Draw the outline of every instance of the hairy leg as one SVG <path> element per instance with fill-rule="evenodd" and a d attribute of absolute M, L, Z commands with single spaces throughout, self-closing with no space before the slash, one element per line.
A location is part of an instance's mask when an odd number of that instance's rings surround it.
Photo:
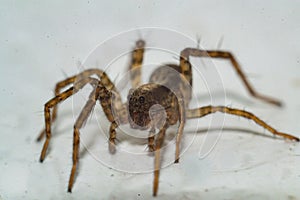
<path fill-rule="evenodd" d="M 213 113 L 220 112 L 238 116 L 246 118 L 251 120 L 263 127 L 275 135 L 283 137 L 292 140 L 299 141 L 299 138 L 295 136 L 288 134 L 280 132 L 279 132 L 275 129 L 253 114 L 249 112 L 242 110 L 227 107 L 223 106 L 207 106 L 203 107 L 189 110 L 186 112 L 186 116 L 188 119 L 195 118 L 200 118 Z"/>
<path fill-rule="evenodd" d="M 157 137 L 155 143 L 156 141 L 155 148 L 155 153 L 154 170 L 154 174 L 153 191 L 153 196 L 156 196 L 158 191 L 159 181 L 159 175 L 160 171 L 161 161 L 160 151 L 164 141 L 165 137 L 166 130 L 168 126 L 167 123 L 162 127 L 162 128 L 159 133 Z"/>
<path fill-rule="evenodd" d="M 122 102 L 121 97 L 119 93 L 114 91 L 110 91 L 105 87 L 101 87 L 98 99 L 106 116 L 106 117 L 111 123 L 109 131 L 109 138 L 108 142 L 109 152 L 113 154 L 114 154 L 116 150 L 115 148 L 116 142 L 115 143 L 117 132 L 116 134 L 116 130 L 120 124 L 123 124 L 128 123 L 127 108 L 126 104 L 122 104 Z"/>
<path fill-rule="evenodd" d="M 116 137 L 116 130 L 118 127 L 118 125 L 114 120 L 111 124 L 110 128 L 109 145 L 109 152 L 112 154 L 114 154 L 116 150 L 115 144 L 116 145 L 115 141 Z"/>
<path fill-rule="evenodd" d="M 57 105 L 59 103 L 63 101 L 71 96 L 76 93 L 87 84 L 89 83 L 95 86 L 97 85 L 98 80 L 92 78 L 89 78 L 81 80 L 76 86 L 74 86 L 72 87 L 60 94 L 50 100 L 46 103 L 44 107 L 45 125 L 45 130 L 46 138 L 41 154 L 40 158 L 40 162 L 44 162 L 43 161 L 45 158 L 47 149 L 50 141 L 51 135 L 51 118 L 50 109 Z"/>
<path fill-rule="evenodd" d="M 141 67 L 143 60 L 144 49 L 145 45 L 145 41 L 142 40 L 138 40 L 134 49 L 132 52 L 132 57 L 131 62 L 129 68 L 130 72 L 130 76 L 132 87 L 134 88 L 138 87 L 141 83 Z"/>
<path fill-rule="evenodd" d="M 79 149 L 80 137 L 80 133 L 79 131 L 85 123 L 88 118 L 90 115 L 95 105 L 100 92 L 100 87 L 104 87 L 101 84 L 95 88 L 92 92 L 89 97 L 89 99 L 82 110 L 76 121 L 74 126 L 73 145 L 73 153 L 72 157 L 73 163 L 69 180 L 68 188 L 68 192 L 71 192 L 72 190 L 73 185 L 75 177 L 75 173 L 76 171 L 79 158 Z"/>
<path fill-rule="evenodd" d="M 181 99 L 178 100 L 179 104 L 179 125 L 177 134 L 176 139 L 176 146 L 175 159 L 175 163 L 177 163 L 179 162 L 180 146 L 182 136 L 185 123 L 185 104 L 183 100 Z"/>
<path fill-rule="evenodd" d="M 232 53 L 225 51 L 210 51 L 202 50 L 194 48 L 186 48 L 181 52 L 180 63 L 181 71 L 188 81 L 192 81 L 191 65 L 189 61 L 189 57 L 191 56 L 196 57 L 209 57 L 218 58 L 229 59 L 231 63 L 238 75 L 241 79 L 246 87 L 249 93 L 254 97 L 262 100 L 263 101 L 273 104 L 277 106 L 281 106 L 282 105 L 280 101 L 276 99 L 263 95 L 260 94 L 256 92 L 248 81 L 245 75 L 236 59 L 233 55 Z"/>
<path fill-rule="evenodd" d="M 148 147 L 150 152 L 154 152 L 155 150 L 155 142 L 154 144 L 155 136 L 155 128 L 156 127 L 152 126 L 149 132 L 148 141 Z"/>
<path fill-rule="evenodd" d="M 92 76 L 92 75 L 96 75 L 101 81 L 105 86 L 107 89 L 112 90 L 117 92 L 115 87 L 114 85 L 106 74 L 106 73 L 99 69 L 88 69 L 76 75 L 70 77 L 64 80 L 57 83 L 55 87 L 55 96 L 58 96 L 61 92 L 62 89 L 72 84 L 73 84 L 74 87 L 76 87 L 76 84 L 80 84 L 80 81 L 84 79 L 86 79 Z M 52 114 L 51 121 L 54 122 L 57 116 L 57 105 L 54 105 L 52 109 Z M 37 139 L 37 141 L 40 141 L 44 136 L 46 132 L 45 133 L 45 129 L 41 131 Z M 122 104 L 122 102 L 119 102 L 119 104 Z"/>
<path fill-rule="evenodd" d="M 114 99 L 118 93 L 108 90 L 104 84 L 99 80 L 97 87 L 93 91 L 90 96 L 88 101 L 78 117 L 74 126 L 74 131 L 73 154 L 73 164 L 69 181 L 68 191 L 71 192 L 74 181 L 78 160 L 79 143 L 80 133 L 79 131 L 85 123 L 98 99 L 109 121 L 111 122 L 109 144 L 109 149 L 111 153 L 115 152 L 115 146 L 116 133 L 115 129 L 118 127 L 119 123 L 124 122 L 119 116 L 124 117 L 125 114 L 121 111 L 120 116 L 116 115 L 117 116 L 113 115 L 113 109 L 117 109 L 114 104 Z M 116 104 L 120 103 L 117 100 Z M 121 105 L 124 107 L 126 105 Z"/>

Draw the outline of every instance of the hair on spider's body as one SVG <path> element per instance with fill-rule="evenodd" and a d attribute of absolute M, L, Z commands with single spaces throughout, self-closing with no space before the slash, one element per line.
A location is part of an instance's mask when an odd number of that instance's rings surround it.
<path fill-rule="evenodd" d="M 93 86 L 93 90 L 90 95 L 88 100 L 78 117 L 74 125 L 73 150 L 73 155 L 72 157 L 73 163 L 67 191 L 71 192 L 73 185 L 79 157 L 79 152 L 80 130 L 86 121 L 93 109 L 97 101 L 99 101 L 107 119 L 111 123 L 109 131 L 109 152 L 116 153 L 115 142 L 117 135 L 116 129 L 120 125 L 129 123 L 132 129 L 149 130 L 148 143 L 149 151 L 155 152 L 154 169 L 153 196 L 156 196 L 158 191 L 160 167 L 160 151 L 163 144 L 167 128 L 172 125 L 179 124 L 176 136 L 175 163 L 179 163 L 180 147 L 181 139 L 186 119 L 200 118 L 212 113 L 221 112 L 246 118 L 253 121 L 275 135 L 289 139 L 299 141 L 299 138 L 289 134 L 279 132 L 253 114 L 243 110 L 222 106 L 214 106 L 210 105 L 193 109 L 189 109 L 189 104 L 191 100 L 192 86 L 192 68 L 189 59 L 191 56 L 196 57 L 208 57 L 228 59 L 239 76 L 250 94 L 254 97 L 278 106 L 282 104 L 277 100 L 257 93 L 252 87 L 246 78 L 234 56 L 230 52 L 222 51 L 206 51 L 195 48 L 186 48 L 181 52 L 179 65 L 173 64 L 168 64 L 158 67 L 150 76 L 149 83 L 141 84 L 141 69 L 143 58 L 145 43 L 143 40 L 137 40 L 135 49 L 132 52 L 132 56 L 131 63 L 129 67 L 132 88 L 129 92 L 127 98 L 127 102 L 123 102 L 121 96 L 114 85 L 105 72 L 99 69 L 89 69 L 69 78 L 57 83 L 55 89 L 55 97 L 49 100 L 44 106 L 45 128 L 40 134 L 37 140 L 39 141 L 46 135 L 46 139 L 40 157 L 41 163 L 45 158 L 51 136 L 51 123 L 56 119 L 57 113 L 57 104 L 61 102 L 76 93 L 86 85 L 89 84 Z M 73 86 L 61 93 L 61 89 L 71 85 Z M 50 112 L 51 107 L 53 109 L 52 116 Z M 156 129 L 160 130 L 156 135 Z M 97 78 L 92 77 L 95 74 Z"/>
<path fill-rule="evenodd" d="M 174 125 L 178 120 L 178 102 L 175 94 L 168 88 L 162 85 L 154 83 L 149 83 L 140 86 L 133 91 L 129 94 L 128 99 L 129 122 L 132 128 L 138 128 L 142 130 L 149 129 L 151 125 L 150 123 L 154 118 L 161 122 L 160 117 L 153 116 L 165 111 L 167 115 L 166 119 L 169 125 Z M 155 109 L 151 110 L 155 105 L 160 105 L 161 107 L 159 110 Z"/>

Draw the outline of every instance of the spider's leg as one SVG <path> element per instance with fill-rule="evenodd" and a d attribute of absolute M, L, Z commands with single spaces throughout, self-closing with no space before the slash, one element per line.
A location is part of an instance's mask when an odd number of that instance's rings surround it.
<path fill-rule="evenodd" d="M 76 169 L 77 167 L 79 152 L 80 134 L 79 130 L 83 126 L 90 115 L 96 103 L 99 94 L 101 89 L 101 87 L 105 87 L 100 83 L 102 82 L 99 82 L 99 86 L 95 87 L 91 94 L 90 93 L 89 99 L 82 110 L 76 121 L 74 126 L 73 145 L 73 155 L 72 157 L 73 163 L 69 180 L 68 188 L 68 192 L 71 192 L 74 181 Z"/>
<path fill-rule="evenodd" d="M 233 108 L 231 108 L 223 106 L 204 106 L 206 107 L 202 107 L 194 109 L 187 110 L 186 115 L 187 119 L 196 118 L 200 118 L 213 113 L 220 112 L 238 116 L 246 118 L 251 120 L 263 127 L 275 135 L 283 137 L 292 140 L 299 141 L 299 138 L 295 136 L 285 133 L 280 132 L 273 128 L 262 120 L 258 118 L 258 117 L 251 113 L 246 111 Z"/>
<path fill-rule="evenodd" d="M 143 60 L 144 49 L 145 45 L 145 41 L 141 40 L 138 40 L 134 49 L 132 52 L 131 62 L 129 68 L 130 72 L 130 76 L 132 87 L 134 88 L 138 87 L 141 83 L 141 68 Z"/>
<path fill-rule="evenodd" d="M 118 123 L 115 121 L 114 120 L 111 124 L 109 132 L 110 132 L 109 141 L 109 150 L 111 154 L 114 154 L 116 150 L 115 145 L 116 145 L 115 141 L 116 137 L 116 130 L 118 127 Z"/>
<path fill-rule="evenodd" d="M 155 153 L 154 170 L 154 174 L 153 191 L 153 196 L 156 196 L 157 194 L 159 183 L 159 177 L 161 162 L 160 151 L 164 141 L 166 130 L 168 126 L 168 125 L 166 122 L 164 125 L 158 134 L 158 135 L 155 142 L 156 142 L 155 147 Z"/>
<path fill-rule="evenodd" d="M 248 81 L 245 75 L 236 59 L 233 55 L 232 53 L 225 51 L 210 51 L 202 50 L 194 48 L 186 48 L 181 52 L 180 65 L 183 74 L 187 79 L 188 81 L 192 79 L 191 74 L 191 65 L 189 61 L 189 57 L 191 56 L 196 57 L 209 57 L 218 58 L 229 59 L 231 63 L 238 75 L 241 79 L 246 87 L 249 93 L 254 97 L 262 100 L 269 103 L 273 104 L 277 106 L 281 106 L 282 105 L 280 101 L 276 99 L 263 95 L 260 94 L 256 92 Z"/>
<path fill-rule="evenodd" d="M 88 69 L 76 75 L 70 77 L 64 80 L 57 83 L 55 89 L 55 95 L 57 95 L 60 93 L 61 89 L 71 84 L 75 84 L 82 79 L 85 79 L 91 77 L 92 75 L 96 75 L 101 81 L 105 86 L 107 88 L 111 90 L 115 90 L 115 88 L 113 84 L 109 78 L 106 74 L 106 73 L 99 69 Z M 56 117 L 57 107 L 56 105 L 53 109 L 52 118 L 52 120 L 55 120 Z"/>
<path fill-rule="evenodd" d="M 103 109 L 106 114 L 106 116 L 111 123 L 110 129 L 109 132 L 109 152 L 112 154 L 114 154 L 116 150 L 115 148 L 116 144 L 115 139 L 116 141 L 116 129 L 118 128 L 119 124 L 123 124 L 128 123 L 127 109 L 125 104 L 120 104 L 118 103 L 122 101 L 114 101 L 112 105 L 107 106 L 103 105 L 103 101 L 101 101 L 101 104 Z M 113 115 L 112 110 L 113 109 L 114 110 L 116 114 Z M 105 95 L 108 93 L 100 93 L 100 97 L 102 94 Z M 119 107 L 117 106 L 120 105 Z"/>
<path fill-rule="evenodd" d="M 88 79 L 84 79 L 79 82 L 74 86 L 70 88 L 58 95 L 53 98 L 46 103 L 44 107 L 45 125 L 45 127 L 46 139 L 41 153 L 40 160 L 42 163 L 45 158 L 47 149 L 50 141 L 51 135 L 51 120 L 50 109 L 52 108 L 62 101 L 63 101 L 69 97 L 76 93 L 88 83 L 90 83 L 95 86 L 97 85 L 98 80 L 91 78 L 86 78 Z"/>
<path fill-rule="evenodd" d="M 92 76 L 92 75 L 96 75 L 108 89 L 112 90 L 116 90 L 115 86 L 114 85 L 106 74 L 106 73 L 99 69 L 88 69 L 76 75 L 70 77 L 64 80 L 57 83 L 55 89 L 55 96 L 58 96 L 61 92 L 62 89 L 72 84 L 77 85 L 75 84 L 80 84 L 80 80 L 88 78 Z M 52 114 L 51 121 L 54 122 L 57 116 L 57 105 L 54 105 L 52 110 Z M 39 141 L 44 137 L 45 133 L 45 129 L 41 131 L 37 139 L 37 141 Z"/>
<path fill-rule="evenodd" d="M 148 147 L 150 152 L 154 152 L 155 150 L 155 141 L 154 143 L 155 137 L 155 126 L 152 126 L 150 129 L 148 139 Z"/>
<path fill-rule="evenodd" d="M 179 111 L 179 124 L 178 131 L 176 137 L 176 146 L 175 159 L 175 163 L 177 163 L 179 162 L 180 146 L 182 136 L 185 123 L 185 105 L 183 100 L 182 99 L 178 99 Z"/>

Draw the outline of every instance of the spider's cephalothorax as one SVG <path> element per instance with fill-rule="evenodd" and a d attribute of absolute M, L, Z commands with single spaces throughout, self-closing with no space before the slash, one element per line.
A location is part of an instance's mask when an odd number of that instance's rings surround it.
<path fill-rule="evenodd" d="M 132 54 L 131 63 L 129 67 L 132 89 L 129 93 L 128 98 L 128 102 L 122 102 L 121 96 L 114 85 L 105 72 L 99 69 L 89 69 L 69 78 L 57 83 L 55 90 L 55 97 L 48 101 L 44 106 L 45 128 L 39 135 L 38 142 L 46 135 L 46 139 L 40 157 L 41 163 L 45 158 L 51 136 L 51 124 L 56 118 L 57 108 L 57 104 L 63 101 L 77 92 L 87 84 L 91 84 L 94 88 L 90 95 L 88 100 L 77 119 L 74 125 L 73 150 L 73 163 L 67 191 L 71 192 L 75 177 L 79 157 L 80 129 L 85 123 L 92 111 L 97 101 L 99 101 L 104 111 L 106 117 L 111 124 L 109 131 L 109 149 L 110 153 L 115 153 L 116 130 L 120 124 L 130 123 L 131 127 L 144 130 L 149 129 L 148 143 L 149 151 L 155 151 L 153 191 L 153 196 L 157 195 L 159 182 L 160 162 L 160 150 L 163 144 L 167 128 L 179 122 L 179 126 L 176 136 L 175 163 L 179 162 L 181 139 L 186 119 L 200 118 L 213 113 L 220 112 L 246 118 L 251 120 L 263 127 L 275 135 L 283 137 L 292 140 L 299 141 L 299 138 L 292 135 L 280 132 L 273 128 L 253 114 L 243 110 L 222 106 L 213 106 L 209 105 L 193 109 L 189 109 L 189 103 L 191 99 L 192 73 L 192 68 L 189 59 L 191 56 L 196 57 L 204 57 L 221 58 L 229 60 L 249 92 L 254 97 L 275 105 L 281 106 L 280 101 L 260 94 L 256 92 L 248 81 L 236 59 L 230 52 L 216 50 L 208 51 L 202 50 L 195 48 L 186 48 L 181 52 L 179 65 L 169 64 L 158 67 L 150 76 L 149 83 L 141 85 L 141 69 L 143 58 L 145 42 L 142 40 L 138 40 Z M 72 87 L 62 92 L 61 89 L 72 84 Z M 99 78 L 92 78 L 94 74 Z M 155 129 L 159 129 L 157 135 Z M 52 115 L 49 111 L 53 109 Z"/>
<path fill-rule="evenodd" d="M 178 120 L 178 113 L 179 111 L 177 98 L 175 94 L 168 88 L 162 85 L 154 83 L 150 83 L 142 85 L 135 89 L 131 89 L 131 90 L 128 96 L 128 109 L 129 113 L 128 115 L 130 124 L 132 128 L 137 128 L 143 130 L 147 129 L 151 127 L 151 125 L 154 127 L 159 127 L 158 123 L 164 120 L 163 118 L 165 116 L 167 121 L 166 122 L 170 125 L 175 124 Z M 164 114 L 166 111 L 166 116 Z"/>

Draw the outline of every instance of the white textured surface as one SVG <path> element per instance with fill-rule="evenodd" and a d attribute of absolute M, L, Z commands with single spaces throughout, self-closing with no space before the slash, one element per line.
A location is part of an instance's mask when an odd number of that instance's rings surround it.
<path fill-rule="evenodd" d="M 2 1 L 0 7 L 0 72 L 1 80 L 0 129 L 0 199 L 82 199 L 87 197 L 91 199 L 151 199 L 153 173 L 137 175 L 114 171 L 102 165 L 87 153 L 81 156 L 79 172 L 71 195 L 66 191 L 71 165 L 72 131 L 72 102 L 68 101 L 60 106 L 59 121 L 55 126 L 51 149 L 44 163 L 40 164 L 38 160 L 42 144 L 35 142 L 35 138 L 43 126 L 43 104 L 51 97 L 54 84 L 64 78 L 62 71 L 69 75 L 78 72 L 77 62 L 82 60 L 102 41 L 120 32 L 139 27 L 152 26 L 173 29 L 193 37 L 200 35 L 202 45 L 210 49 L 215 49 L 220 38 L 224 37 L 222 49 L 228 49 L 234 52 L 255 88 L 260 92 L 280 98 L 286 105 L 281 109 L 264 104 L 249 97 L 233 71 L 226 62 L 215 62 L 219 67 L 226 89 L 234 91 L 232 96 L 229 92 L 228 104 L 249 110 L 266 120 L 280 130 L 300 136 L 299 112 L 300 108 L 300 42 L 299 37 L 300 5 L 294 1 L 257 1 L 248 2 L 230 1 L 225 2 L 215 1 L 171 1 L 163 3 L 159 1 L 128 1 L 116 4 L 106 2 L 84 1 L 80 2 L 68 1 L 55 1 L 44 3 L 37 1 Z M 198 159 L 199 146 L 205 137 L 201 134 L 183 156 L 180 164 L 162 169 L 158 199 L 300 199 L 299 187 L 300 183 L 299 161 L 300 149 L 299 144 L 245 133 L 237 129 L 224 131 L 214 150 L 204 159 Z M 241 127 L 261 133 L 265 132 L 249 121 L 226 116 L 225 127 Z M 93 146 L 106 143 L 90 140 Z M 101 146 L 102 154 L 106 152 L 107 146 Z M 201 127 L 205 128 L 206 119 L 202 119 Z M 90 125 L 90 130 L 96 125 Z"/>

